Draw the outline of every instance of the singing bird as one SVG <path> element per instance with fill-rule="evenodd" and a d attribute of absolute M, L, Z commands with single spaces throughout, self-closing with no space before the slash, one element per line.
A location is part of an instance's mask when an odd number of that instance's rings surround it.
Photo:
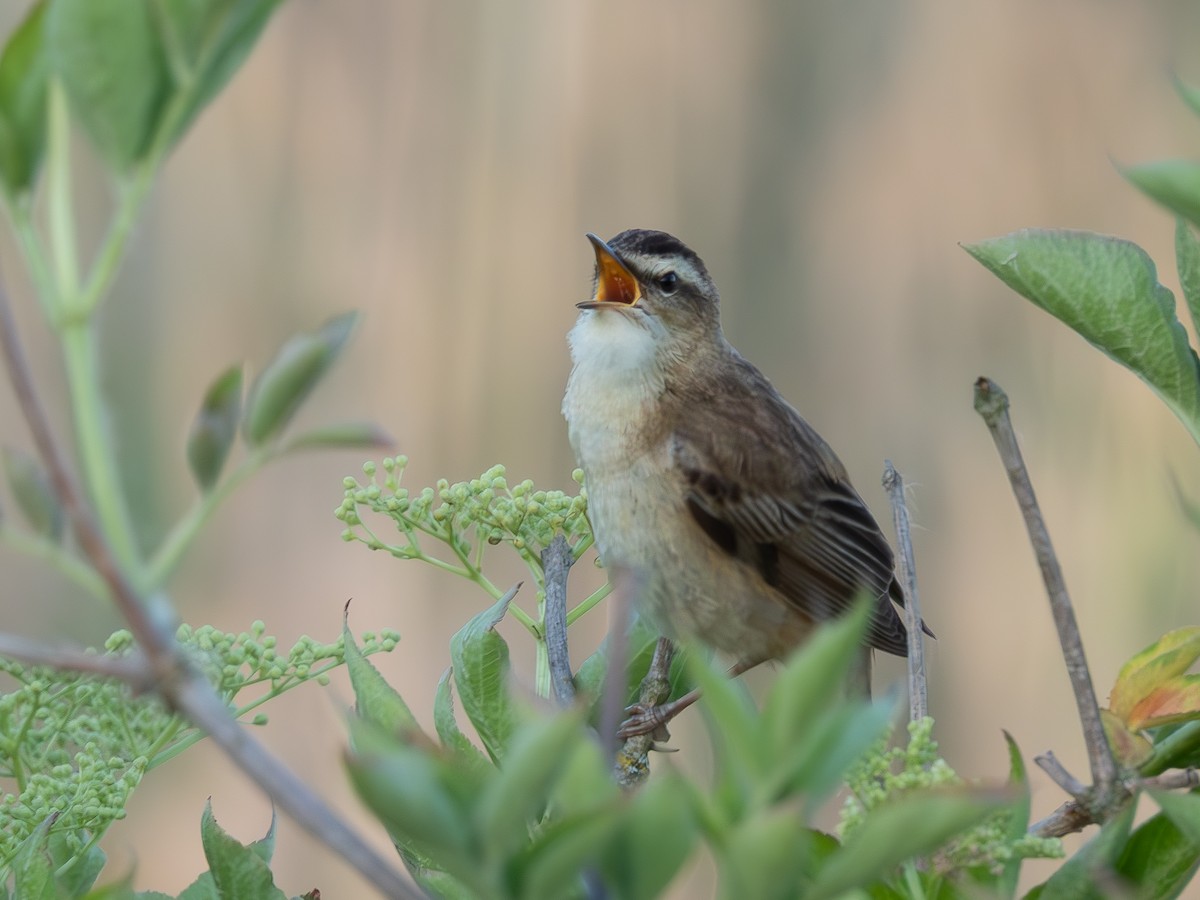
<path fill-rule="evenodd" d="M 906 629 L 892 602 L 904 603 L 890 546 L 832 449 L 760 372 L 725 340 L 720 321 L 718 292 L 700 257 L 672 234 L 634 228 L 606 242 L 589 233 L 597 257 L 593 299 L 576 304 L 582 310 L 568 337 L 573 364 L 563 403 L 571 443 L 586 480 L 589 516 L 603 564 L 636 572 L 640 612 L 667 637 L 695 639 L 736 659 L 735 672 L 789 654 L 820 623 L 846 612 L 864 591 L 876 599 L 864 640 L 871 647 L 906 656 Z"/>

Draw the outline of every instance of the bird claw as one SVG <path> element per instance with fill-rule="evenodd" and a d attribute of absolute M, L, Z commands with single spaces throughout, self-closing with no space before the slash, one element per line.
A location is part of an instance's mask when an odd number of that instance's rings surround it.
<path fill-rule="evenodd" d="M 625 709 L 628 716 L 617 731 L 617 737 L 622 740 L 627 740 L 633 737 L 649 734 L 655 744 L 664 743 L 671 738 L 665 723 L 671 718 L 669 707 L 665 706 L 656 706 L 646 707 L 641 704 L 635 704 Z"/>

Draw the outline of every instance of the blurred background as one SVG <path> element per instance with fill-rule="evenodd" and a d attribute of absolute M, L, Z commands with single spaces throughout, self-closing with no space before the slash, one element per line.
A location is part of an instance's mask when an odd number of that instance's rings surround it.
<path fill-rule="evenodd" d="M 1200 624 L 1200 537 L 1182 516 L 1171 479 L 1200 498 L 1200 453 L 1164 406 L 1131 375 L 1004 288 L 956 245 L 1028 226 L 1080 227 L 1134 239 L 1158 261 L 1163 282 L 1175 290 L 1172 219 L 1122 181 L 1117 165 L 1198 153 L 1200 125 L 1173 93 L 1171 73 L 1200 84 L 1200 8 L 1195 4 L 1017 0 L 1001 4 L 876 0 L 803 3 L 611 0 L 603 4 L 426 0 L 392 3 L 293 1 L 284 5 L 243 69 L 178 147 L 154 193 L 104 320 L 105 375 L 121 456 L 145 541 L 152 546 L 195 498 L 182 447 L 198 399 L 216 373 L 240 359 L 257 372 L 287 336 L 352 307 L 365 315 L 351 351 L 305 408 L 299 425 L 372 418 L 397 437 L 412 486 L 467 479 L 501 461 L 515 480 L 571 489 L 573 462 L 558 407 L 570 363 L 563 338 L 590 286 L 593 256 L 583 232 L 610 236 L 630 226 L 671 230 L 701 254 L 722 291 L 726 334 L 833 444 L 881 521 L 890 518 L 879 475 L 890 457 L 908 480 L 924 614 L 939 637 L 930 649 L 931 703 L 944 755 L 964 776 L 998 779 L 1008 770 L 1002 728 L 1031 756 L 1050 748 L 1078 776 L 1088 770 L 1071 696 L 1032 553 L 989 436 L 970 405 L 973 379 L 987 373 L 1007 389 L 1026 456 L 1062 561 L 1102 699 L 1123 660 L 1172 627 Z M 333 512 L 362 452 L 291 457 L 240 489 L 188 556 L 173 590 L 184 619 L 238 632 L 258 617 L 288 646 L 302 633 L 333 640 L 348 597 L 356 631 L 395 627 L 406 639 L 378 664 L 427 723 L 450 635 L 487 600 L 467 583 L 342 542 Z M 137 866 L 137 887 L 179 892 L 203 867 L 197 824 L 207 796 L 223 826 L 245 841 L 266 831 L 270 809 L 254 787 L 207 745 L 150 774 L 106 848 L 119 867 Z M 339 678 L 326 690 L 311 684 L 275 705 L 261 737 L 388 846 L 348 792 L 340 764 L 349 687 Z M 119 622 L 56 575 L 0 546 L 0 601 L 5 629 L 98 644 Z M 328 897 L 365 895 L 361 880 L 283 820 L 275 871 L 289 894 L 319 886 Z M 69 434 L 60 363 L 6 229 L 0 251 L 46 398 Z M 95 243 L 112 195 L 80 138 L 78 174 L 86 241 Z M 9 389 L 0 390 L 0 443 L 30 446 Z M 1034 817 L 1049 813 L 1063 797 L 1035 770 Z M 600 610 L 574 640 L 579 659 L 592 650 L 606 626 Z M 693 896 L 711 874 L 702 861 L 677 884 L 676 896 Z M 532 672 L 532 644 L 509 629 L 520 678 Z M 703 744 L 695 714 L 676 728 L 676 745 Z M 588 566 L 572 586 L 578 599 L 601 577 Z M 0 9 L 6 33 L 26 7 L 9 0 Z M 497 557 L 493 581 L 514 581 L 518 570 Z M 703 753 L 686 753 L 666 764 L 702 767 Z M 880 665 L 880 683 L 902 676 L 890 661 Z"/>

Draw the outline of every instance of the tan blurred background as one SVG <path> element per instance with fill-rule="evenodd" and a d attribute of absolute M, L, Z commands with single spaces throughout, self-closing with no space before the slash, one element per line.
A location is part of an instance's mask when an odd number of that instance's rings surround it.
<path fill-rule="evenodd" d="M 726 333 L 834 444 L 879 517 L 889 515 L 878 477 L 887 456 L 908 478 L 924 607 L 933 629 L 931 701 L 946 758 L 966 776 L 1000 777 L 1007 767 L 1001 729 L 1009 729 L 1029 757 L 1051 747 L 1074 773 L 1087 772 L 1076 716 L 1031 552 L 988 435 L 971 408 L 971 382 L 986 373 L 1008 389 L 1029 463 L 1072 590 L 1098 688 L 1105 695 L 1121 662 L 1165 630 L 1200 621 L 1198 540 L 1175 503 L 1171 475 L 1200 498 L 1200 453 L 1170 414 L 1139 381 L 1001 286 L 956 245 L 1033 224 L 1077 227 L 1124 235 L 1149 249 L 1173 290 L 1172 220 L 1121 180 L 1116 164 L 1197 154 L 1200 126 L 1173 94 L 1168 71 L 1200 84 L 1200 8 L 1194 4 L 1016 0 L 1000 4 L 879 0 L 793 4 L 761 2 L 291 2 L 283 7 L 245 67 L 179 147 L 155 191 L 104 321 L 105 378 L 140 524 L 152 543 L 194 498 L 181 448 L 201 391 L 231 361 L 259 368 L 287 335 L 351 307 L 366 315 L 351 352 L 303 412 L 302 424 L 371 417 L 398 437 L 413 485 L 468 478 L 497 461 L 544 487 L 569 487 L 573 464 L 558 407 L 569 364 L 563 337 L 589 287 L 593 255 L 582 234 L 651 226 L 675 232 L 703 256 L 723 293 Z M 349 596 L 357 630 L 397 627 L 406 640 L 379 664 L 427 722 L 449 635 L 485 600 L 466 583 L 341 542 L 332 512 L 363 453 L 293 457 L 241 489 L 190 554 L 173 587 L 184 618 L 238 632 L 259 616 L 287 644 L 303 633 L 332 640 Z M 197 823 L 208 795 L 222 824 L 245 841 L 267 828 L 268 804 L 209 746 L 151 774 L 106 847 L 119 868 L 137 865 L 137 886 L 177 892 L 203 868 Z M 270 709 L 273 724 L 257 733 L 367 828 L 340 770 L 346 684 L 310 685 Z M 118 623 L 56 576 L 0 546 L 3 628 L 97 643 Z M 326 897 L 366 896 L 362 882 L 286 820 L 280 826 L 276 873 L 289 894 L 319 886 Z M 67 433 L 59 364 L 6 229 L 0 248 L 45 391 Z M 81 150 L 79 185 L 93 242 L 110 194 Z M 29 446 L 9 391 L 0 391 L 0 443 Z M 1035 816 L 1059 804 L 1059 790 L 1035 772 Z M 530 672 L 531 645 L 510 629 L 520 672 Z M 601 613 L 574 645 L 581 658 L 604 628 Z M 701 864 L 676 894 L 689 897 L 709 874 Z M 10 28 L 26 4 L 5 0 L 0 24 Z M 683 724 L 677 742 L 702 741 Z"/>

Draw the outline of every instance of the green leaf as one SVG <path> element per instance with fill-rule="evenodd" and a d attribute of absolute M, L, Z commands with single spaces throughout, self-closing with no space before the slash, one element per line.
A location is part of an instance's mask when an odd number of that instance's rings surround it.
<path fill-rule="evenodd" d="M 48 850 L 48 834 L 56 816 L 51 816 L 44 819 L 21 844 L 17 851 L 12 867 L 14 882 L 15 896 L 24 900 L 58 900 L 58 892 L 55 884 L 53 866 Z"/>
<path fill-rule="evenodd" d="M 385 826 L 393 840 L 431 855 L 456 875 L 452 862 L 466 865 L 471 856 L 470 823 L 454 794 L 447 789 L 446 780 L 468 775 L 466 771 L 448 769 L 424 750 L 388 739 L 369 723 L 351 722 L 354 750 L 346 759 L 351 781 L 360 798 Z"/>
<path fill-rule="evenodd" d="M 0 181 L 8 194 L 14 196 L 27 192 L 32 186 L 37 175 L 45 144 L 48 63 L 44 49 L 43 25 L 46 2 L 34 4 L 9 39 L 0 58 Z"/>
<path fill-rule="evenodd" d="M 64 528 L 64 513 L 46 475 L 34 459 L 17 450 L 5 447 L 2 452 L 2 460 L 8 485 L 16 503 L 28 525 L 36 532 L 57 541 L 61 539 Z"/>
<path fill-rule="evenodd" d="M 173 88 L 149 0 L 52 0 L 47 13 L 46 30 L 47 51 L 53 72 L 61 79 L 75 112 L 103 157 L 118 170 L 126 171 L 143 158 L 149 148 Z"/>
<path fill-rule="evenodd" d="M 1200 91 L 1195 88 L 1188 85 L 1177 76 L 1173 74 L 1173 80 L 1177 93 L 1192 110 L 1195 114 L 1200 115 Z"/>
<path fill-rule="evenodd" d="M 343 630 L 344 656 L 355 697 L 357 714 L 364 719 L 376 725 L 383 731 L 405 738 L 421 732 L 419 724 L 404 700 L 362 653 L 347 625 L 344 621 Z"/>
<path fill-rule="evenodd" d="M 819 871 L 812 887 L 805 895 L 806 900 L 834 897 L 845 891 L 864 886 L 888 874 L 903 862 L 935 851 L 955 835 L 979 822 L 1004 804 L 1007 797 L 999 792 L 964 790 L 929 791 L 908 795 L 872 810 L 862 825 Z"/>
<path fill-rule="evenodd" d="M 80 856 L 78 845 L 68 841 L 66 835 L 54 832 L 49 835 L 49 847 L 51 860 L 56 872 L 56 884 L 60 893 L 70 897 L 81 897 L 88 893 L 101 873 L 107 861 L 106 855 L 98 846 L 90 845 Z"/>
<path fill-rule="evenodd" d="M 1192 793 L 1174 793 L 1163 791 L 1150 791 L 1151 795 L 1163 811 L 1188 839 L 1200 848 L 1200 795 Z"/>
<path fill-rule="evenodd" d="M 585 815 L 552 822 L 542 828 L 532 843 L 509 863 L 513 888 L 510 896 L 520 898 L 578 898 L 583 883 L 581 873 L 592 865 L 611 836 L 620 825 L 621 819 L 616 806 Z"/>
<path fill-rule="evenodd" d="M 753 702 L 743 682 L 715 670 L 711 662 L 702 658 L 702 653 L 689 654 L 688 673 L 702 692 L 700 703 L 715 750 L 726 757 L 719 768 L 725 778 L 745 789 L 766 775 L 771 762 L 767 755 L 768 749 L 761 738 L 759 724 Z M 745 800 L 747 790 L 736 790 L 725 794 L 726 799 L 733 801 Z"/>
<path fill-rule="evenodd" d="M 801 895 L 799 887 L 808 863 L 806 848 L 809 831 L 792 809 L 775 808 L 765 811 L 739 824 L 731 833 L 719 856 L 722 885 L 720 896 L 729 900 L 752 897 L 758 900 L 790 900 Z"/>
<path fill-rule="evenodd" d="M 440 679 L 436 691 L 434 703 L 434 723 L 437 735 L 442 744 L 454 752 L 466 763 L 491 767 L 489 763 L 478 749 L 461 730 L 458 724 L 453 707 L 452 670 L 446 669 Z"/>
<path fill-rule="evenodd" d="M 1004 735 L 1009 754 L 1010 770 L 1008 783 L 1013 800 L 1009 808 L 1006 837 L 1011 841 L 1017 841 L 1025 835 L 1028 829 L 1031 811 L 1031 794 L 1025 762 L 1015 739 L 1005 730 Z M 1018 858 L 1011 858 L 1004 864 L 1003 870 L 995 881 L 998 894 L 1003 897 L 1015 897 L 1017 892 L 1022 860 Z"/>
<path fill-rule="evenodd" d="M 1129 837 L 1136 804 L 1130 802 L 1119 814 L 1107 822 L 1093 838 L 1073 855 L 1042 885 L 1035 889 L 1040 900 L 1081 900 L 1085 898 L 1101 898 L 1107 895 L 1104 886 L 1110 880 L 1107 872 L 1113 868 L 1124 851 Z M 1104 880 L 1098 882 L 1097 875 L 1102 873 Z"/>
<path fill-rule="evenodd" d="M 393 447 L 395 443 L 392 437 L 378 426 L 371 423 L 346 423 L 313 429 L 287 440 L 282 448 L 283 452 L 290 452 L 311 449 L 387 449 Z"/>
<path fill-rule="evenodd" d="M 1173 821 L 1163 813 L 1159 813 L 1145 822 L 1132 833 L 1115 865 L 1115 873 L 1137 888 L 1134 896 L 1142 900 L 1169 900 L 1180 895 L 1191 881 L 1200 863 L 1200 845 L 1185 835 Z"/>
<path fill-rule="evenodd" d="M 463 709 L 492 759 L 498 762 L 504 757 L 508 743 L 518 720 L 508 689 L 510 666 L 508 645 L 493 628 L 503 618 L 515 592 L 515 588 L 489 608 L 474 617 L 452 638 L 450 648 L 453 671 Z"/>
<path fill-rule="evenodd" d="M 1122 170 L 1122 174 L 1145 194 L 1174 213 L 1187 219 L 1194 224 L 1200 224 L 1200 164 L 1184 160 L 1165 160 L 1128 167 Z"/>
<path fill-rule="evenodd" d="M 479 799 L 475 812 L 475 820 L 485 845 L 496 858 L 504 858 L 528 841 L 529 823 L 540 819 L 545 811 L 547 799 L 573 744 L 582 738 L 580 712 L 570 711 L 526 723 L 514 736 L 499 768 L 499 776 L 492 779 Z"/>
<path fill-rule="evenodd" d="M 1177 272 L 1180 280 L 1182 291 L 1188 307 L 1193 327 L 1200 332 L 1200 244 L 1190 226 L 1183 218 L 1177 218 L 1175 243 Z"/>
<path fill-rule="evenodd" d="M 206 804 L 201 823 L 201 839 L 204 852 L 215 887 L 220 897 L 244 900 L 287 900 L 286 895 L 275 886 L 268 861 L 273 840 L 274 822 L 266 838 L 255 846 L 245 847 L 224 831 L 212 816 L 211 801 Z"/>
<path fill-rule="evenodd" d="M 856 656 L 860 653 L 860 645 L 871 611 L 868 605 L 860 601 L 850 614 L 838 620 L 822 625 L 808 642 L 787 661 L 767 696 L 762 713 L 762 724 L 769 742 L 768 757 L 784 763 L 796 746 L 806 735 L 819 712 L 845 697 L 847 673 Z"/>
<path fill-rule="evenodd" d="M 649 669 L 659 636 L 640 616 L 634 621 L 629 630 L 627 677 L 625 688 L 625 706 L 637 703 L 641 683 Z M 589 703 L 589 721 L 598 726 L 607 671 L 609 639 L 607 635 L 598 648 L 581 663 L 573 680 L 578 694 L 584 695 Z M 678 646 L 673 657 L 669 677 L 672 687 L 667 701 L 676 699 L 689 691 L 692 685 L 686 674 L 687 650 Z"/>
<path fill-rule="evenodd" d="M 1196 440 L 1200 442 L 1200 364 L 1176 315 L 1173 294 L 1157 281 L 1155 265 L 1142 249 L 1130 242 L 1086 232 L 1027 230 L 963 247 L 1014 290 L 1076 330 L 1085 339 L 1142 378 L 1180 418 Z"/>
<path fill-rule="evenodd" d="M 192 473 L 201 489 L 206 492 L 216 484 L 233 443 L 241 413 L 243 375 L 241 366 L 234 366 L 222 373 L 208 389 L 191 427 L 186 447 L 187 457 Z"/>
<path fill-rule="evenodd" d="M 176 127 L 175 137 L 182 134 L 200 111 L 215 97 L 241 65 L 260 35 L 271 15 L 280 4 L 280 0 L 171 0 L 156 6 L 161 36 L 178 89 L 188 94 L 187 107 Z"/>
<path fill-rule="evenodd" d="M 698 837 L 698 829 L 688 783 L 676 773 L 669 771 L 664 775 L 653 778 L 635 794 L 620 827 L 605 851 L 602 863 L 607 882 L 613 887 L 615 896 L 630 900 L 653 900 L 661 895 L 678 873 L 691 854 Z"/>
<path fill-rule="evenodd" d="M 333 318 L 315 333 L 302 333 L 291 338 L 257 378 L 249 393 L 243 431 L 247 442 L 253 446 L 262 444 L 278 435 L 288 424 L 300 406 L 337 358 L 351 335 L 358 319 L 358 312 L 349 312 Z"/>

